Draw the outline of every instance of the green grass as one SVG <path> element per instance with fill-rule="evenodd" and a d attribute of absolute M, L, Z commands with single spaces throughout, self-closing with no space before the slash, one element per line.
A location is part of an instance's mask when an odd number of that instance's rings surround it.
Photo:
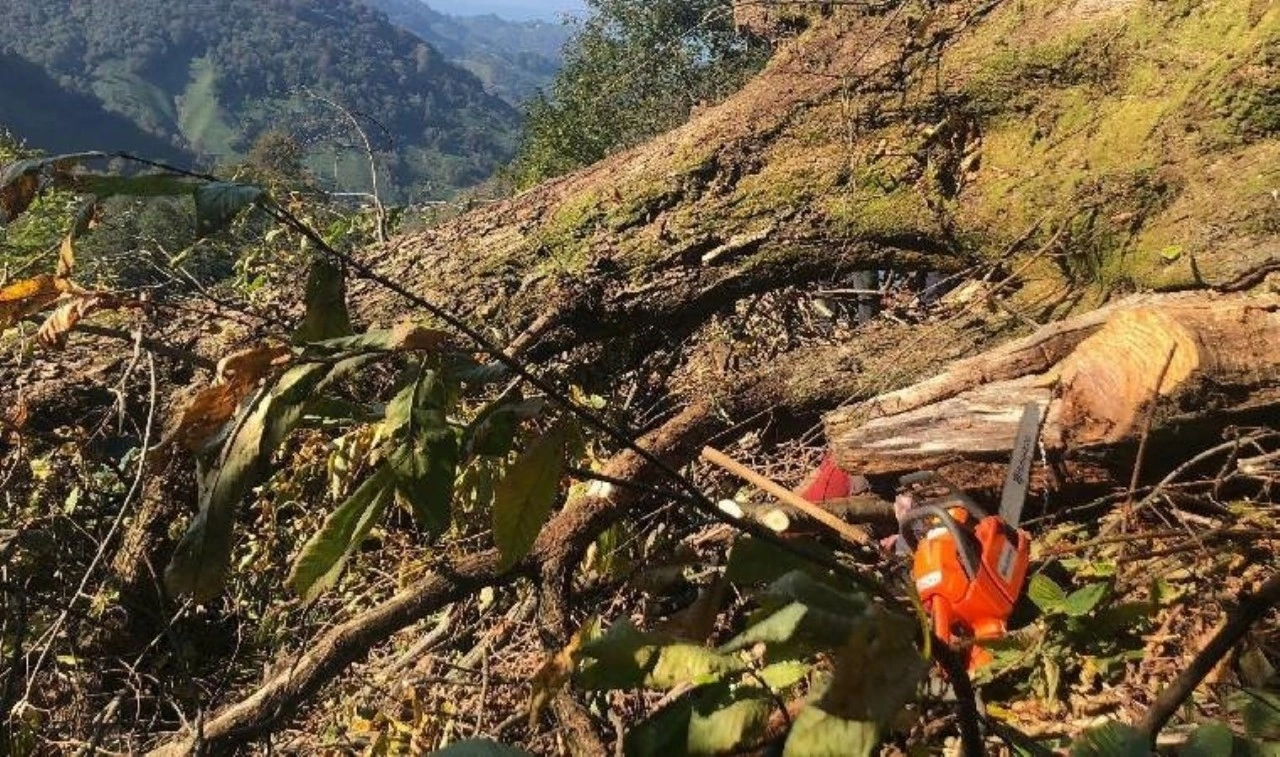
<path fill-rule="evenodd" d="M 201 153 L 225 160 L 238 154 L 234 147 L 241 135 L 226 120 L 218 97 L 217 74 L 213 62 L 206 57 L 192 60 L 190 81 L 184 93 L 176 99 L 176 103 L 179 128 L 185 139 Z"/>

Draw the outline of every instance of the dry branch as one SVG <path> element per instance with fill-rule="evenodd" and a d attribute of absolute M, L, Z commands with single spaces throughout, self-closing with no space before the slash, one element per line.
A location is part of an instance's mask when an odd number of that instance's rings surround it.
<path fill-rule="evenodd" d="M 1195 658 L 1159 696 L 1149 709 L 1138 727 L 1153 743 L 1158 733 L 1199 684 L 1218 664 L 1225 655 L 1248 633 L 1252 626 L 1268 614 L 1280 601 L 1280 573 L 1269 578 L 1257 592 L 1241 597 L 1235 611 Z"/>

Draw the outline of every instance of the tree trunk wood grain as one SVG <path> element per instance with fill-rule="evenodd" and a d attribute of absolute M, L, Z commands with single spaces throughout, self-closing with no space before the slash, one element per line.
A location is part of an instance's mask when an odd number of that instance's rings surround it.
<path fill-rule="evenodd" d="M 1041 439 L 1047 449 L 1063 453 L 1133 441 L 1142 434 L 1151 403 L 1156 402 L 1153 431 L 1280 404 L 1280 295 L 1215 295 L 1205 293 L 1138 297 L 1041 329 L 1030 336 L 958 362 L 936 377 L 826 416 L 827 436 L 841 466 L 865 474 L 900 473 L 965 460 L 1005 459 L 1011 449 L 1024 403 L 1037 402 L 1046 413 Z"/>

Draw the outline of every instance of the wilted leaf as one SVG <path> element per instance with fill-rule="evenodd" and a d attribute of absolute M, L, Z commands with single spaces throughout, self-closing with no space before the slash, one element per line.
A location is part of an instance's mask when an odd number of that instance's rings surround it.
<path fill-rule="evenodd" d="M 226 182 L 216 182 L 199 185 L 194 192 L 197 237 L 205 237 L 222 229 L 232 221 L 234 217 L 263 197 L 264 191 L 257 186 Z"/>
<path fill-rule="evenodd" d="M 53 178 L 60 178 L 75 165 L 88 160 L 106 158 L 107 154 L 96 152 L 86 152 L 17 161 L 6 166 L 0 174 L 0 227 L 9 224 L 29 208 L 39 194 L 41 187 L 41 175 L 46 174 Z"/>
<path fill-rule="evenodd" d="M 443 749 L 431 753 L 440 757 L 530 757 L 527 752 L 486 739 L 472 739 L 457 742 Z"/>
<path fill-rule="evenodd" d="M 319 531 L 305 544 L 294 563 L 288 581 L 291 589 L 309 603 L 335 583 L 347 561 L 385 511 L 390 498 L 392 478 L 389 468 L 383 466 L 367 480 L 336 510 L 328 517 Z"/>
<path fill-rule="evenodd" d="M 798 715 L 787 739 L 783 753 L 784 757 L 861 757 L 877 753 L 879 742 L 879 727 L 873 722 L 846 720 L 825 712 L 819 706 L 808 706 Z"/>
<path fill-rule="evenodd" d="M 566 449 L 574 430 L 568 422 L 559 422 L 543 436 L 532 442 L 510 467 L 496 486 L 493 513 L 493 532 L 495 541 L 502 554 L 502 569 L 510 568 L 527 555 L 546 521 L 557 498 L 564 469 Z"/>
<path fill-rule="evenodd" d="M 11 328 L 24 318 L 39 312 L 57 300 L 68 288 L 65 282 L 50 275 L 41 275 L 36 277 L 15 282 L 0 290 L 0 330 Z"/>
<path fill-rule="evenodd" d="M 731 754 L 746 746 L 756 743 L 763 734 L 774 703 L 761 690 L 757 696 L 747 696 L 722 707 L 705 711 L 698 707 L 693 710 L 688 729 L 688 753 L 696 755 L 710 755 Z"/>
<path fill-rule="evenodd" d="M 345 279 L 343 270 L 326 256 L 318 255 L 312 261 L 305 293 L 306 312 L 303 321 L 293 335 L 293 342 L 298 344 L 350 336 L 353 332 L 346 301 Z"/>
<path fill-rule="evenodd" d="M 1027 589 L 1027 596 L 1042 612 L 1047 614 L 1061 611 L 1063 603 L 1068 599 L 1065 591 L 1054 581 L 1042 573 L 1037 573 L 1030 578 Z"/>
<path fill-rule="evenodd" d="M 81 205 L 77 212 L 70 229 L 63 239 L 60 247 L 59 256 L 55 272 L 55 279 L 66 279 L 72 274 L 75 264 L 75 241 L 91 228 L 98 206 L 98 198 L 93 197 Z"/>
<path fill-rule="evenodd" d="M 565 646 L 546 660 L 531 680 L 532 693 L 529 714 L 531 723 L 534 723 L 551 700 L 568 682 L 573 672 L 576 662 L 576 658 L 583 645 L 599 634 L 599 617 L 593 616 L 590 620 L 582 625 Z"/>
<path fill-rule="evenodd" d="M 233 418 L 238 408 L 264 378 L 293 359 L 294 354 L 288 347 L 261 347 L 242 351 L 228 356 L 219 362 L 214 385 L 197 392 L 183 409 L 177 421 L 165 436 L 159 447 L 176 443 L 193 452 L 200 453 L 220 429 Z"/>
<path fill-rule="evenodd" d="M 1150 757 L 1153 753 L 1146 737 L 1134 727 L 1114 721 L 1110 721 L 1102 725 L 1086 730 L 1071 744 L 1070 757 Z"/>
<path fill-rule="evenodd" d="M 68 300 L 48 316 L 37 332 L 37 340 L 45 347 L 51 349 L 61 349 L 65 347 L 67 335 L 81 320 L 95 312 L 108 309 L 114 309 L 122 306 L 122 300 L 110 294 L 93 294 Z"/>
<path fill-rule="evenodd" d="M 915 632 L 918 626 L 914 619 L 874 607 L 837 654 L 831 683 L 821 698 L 820 706 L 824 712 L 849 721 L 867 721 L 883 727 L 888 724 L 913 697 L 920 679 L 927 667 L 915 644 Z"/>

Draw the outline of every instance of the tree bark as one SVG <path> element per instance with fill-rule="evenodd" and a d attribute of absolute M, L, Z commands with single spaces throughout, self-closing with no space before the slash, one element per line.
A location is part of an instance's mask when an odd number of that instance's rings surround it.
<path fill-rule="evenodd" d="M 827 416 L 826 431 L 839 463 L 849 470 L 867 474 L 891 474 L 941 466 L 961 459 L 1005 459 L 1011 450 L 1024 404 L 1035 401 L 1046 412 L 1040 440 L 1049 450 L 1062 454 L 1131 442 L 1146 431 L 1144 423 L 1155 401 L 1153 433 L 1280 405 L 1280 318 L 1280 295 L 1227 295 L 1198 294 L 1138 297 L 1041 329 L 1032 335 L 956 363 L 938 376 Z"/>

